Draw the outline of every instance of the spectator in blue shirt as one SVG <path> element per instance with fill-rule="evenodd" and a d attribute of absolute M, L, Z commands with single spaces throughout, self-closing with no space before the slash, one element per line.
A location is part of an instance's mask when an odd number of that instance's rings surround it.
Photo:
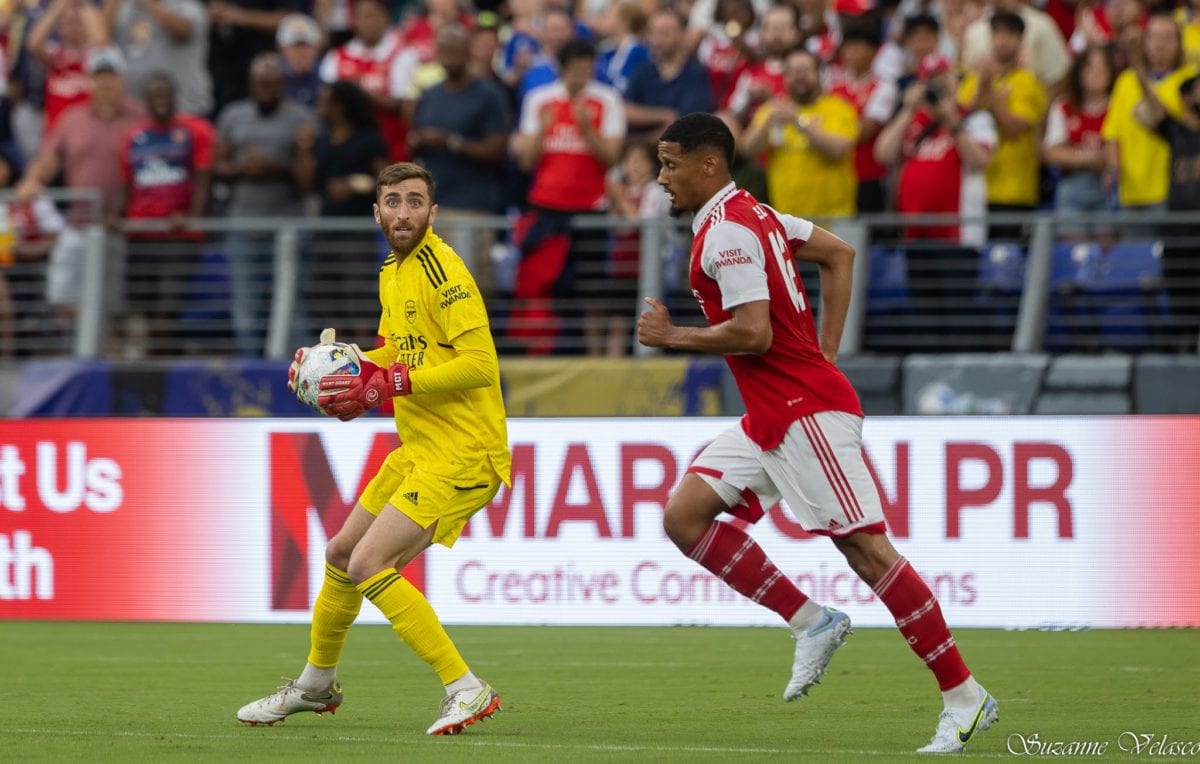
<path fill-rule="evenodd" d="M 649 53 L 647 45 L 642 39 L 647 25 L 647 19 L 639 5 L 628 0 L 611 5 L 605 18 L 605 41 L 598 47 L 597 66 L 597 80 L 624 91 L 630 76 L 648 59 Z"/>
<path fill-rule="evenodd" d="M 716 107 L 709 76 L 704 68 L 690 52 L 687 44 L 684 19 L 672 10 L 658 10 L 650 17 L 648 39 L 650 51 L 650 60 L 642 64 L 631 76 L 624 92 L 627 120 L 630 132 L 638 131 L 656 139 L 659 133 L 680 116 L 693 112 L 713 112 Z"/>

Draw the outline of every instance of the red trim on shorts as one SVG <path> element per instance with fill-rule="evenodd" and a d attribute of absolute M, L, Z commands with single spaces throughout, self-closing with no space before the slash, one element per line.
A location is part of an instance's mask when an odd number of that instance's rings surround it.
<path fill-rule="evenodd" d="M 723 479 L 723 472 L 707 467 L 692 465 L 685 471 L 688 473 L 692 473 L 706 475 L 718 479 Z"/>
<path fill-rule="evenodd" d="M 802 426 L 813 450 L 841 507 L 848 524 L 852 524 L 862 518 L 855 518 L 851 507 L 843 493 L 845 489 L 837 480 L 831 470 L 827 461 L 828 458 L 813 432 L 811 417 L 804 417 L 798 420 Z"/>
<path fill-rule="evenodd" d="M 812 530 L 804 529 L 809 533 L 836 538 L 843 538 L 861 532 L 872 534 L 886 534 L 887 531 L 885 522 L 879 522 L 855 528 L 843 529 L 836 531 L 831 531 L 823 529 Z"/>
<path fill-rule="evenodd" d="M 728 513 L 751 524 L 756 523 L 765 515 L 765 511 L 757 495 L 750 488 L 744 488 L 742 491 L 742 497 L 745 505 L 739 505 L 729 508 Z"/>

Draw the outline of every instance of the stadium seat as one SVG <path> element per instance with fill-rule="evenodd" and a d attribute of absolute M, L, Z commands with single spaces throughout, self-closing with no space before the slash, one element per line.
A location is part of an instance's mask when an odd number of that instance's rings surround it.
<path fill-rule="evenodd" d="M 1019 293 L 1023 287 L 1026 256 L 1025 251 L 1017 245 L 1008 243 L 995 243 L 984 246 L 980 251 L 979 272 L 978 276 L 980 288 L 986 293 Z"/>
<path fill-rule="evenodd" d="M 1162 285 L 1162 243 L 1153 241 L 1125 241 L 1114 244 L 1104 254 L 1097 268 L 1082 285 L 1092 305 L 1103 347 L 1109 349 L 1137 352 L 1148 349 L 1167 312 L 1166 300 Z"/>
<path fill-rule="evenodd" d="M 1061 294 L 1070 292 L 1093 280 L 1102 260 L 1102 250 L 1099 244 L 1091 242 L 1058 243 L 1052 251 L 1051 284 L 1054 291 Z"/>
<path fill-rule="evenodd" d="M 885 315 L 902 311 L 907 308 L 909 295 L 907 258 L 904 250 L 894 250 L 878 245 L 869 249 L 870 271 L 867 311 L 868 315 Z"/>
<path fill-rule="evenodd" d="M 979 254 L 977 280 L 980 330 L 989 336 L 1011 338 L 1015 328 L 1025 276 L 1026 252 L 1018 244 L 994 242 L 981 248 Z"/>
<path fill-rule="evenodd" d="M 1052 352 L 1063 352 L 1075 350 L 1095 350 L 1098 345 L 1098 330 L 1092 313 L 1090 297 L 1082 292 L 1085 285 L 1093 282 L 1099 269 L 1103 254 L 1100 245 L 1092 242 L 1068 242 L 1055 245 L 1051 257 L 1050 299 L 1048 309 L 1045 348 Z"/>

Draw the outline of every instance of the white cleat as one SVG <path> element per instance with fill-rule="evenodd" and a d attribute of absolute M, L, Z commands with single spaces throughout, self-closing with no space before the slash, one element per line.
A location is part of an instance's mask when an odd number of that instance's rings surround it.
<path fill-rule="evenodd" d="M 824 607 L 821 621 L 806 631 L 791 634 L 796 643 L 791 679 L 785 689 L 783 696 L 785 701 L 793 701 L 805 696 L 813 685 L 818 683 L 826 671 L 833 654 L 846 640 L 851 631 L 851 621 L 845 613 L 829 607 Z"/>
<path fill-rule="evenodd" d="M 339 683 L 335 681 L 330 687 L 323 691 L 306 690 L 298 686 L 294 680 L 287 680 L 287 684 L 279 688 L 275 693 L 245 705 L 237 713 L 237 720 L 252 726 L 265 725 L 269 726 L 282 721 L 289 715 L 301 712 L 332 713 L 341 705 L 344 697 Z"/>
<path fill-rule="evenodd" d="M 500 696 L 490 685 L 484 682 L 482 688 L 463 690 L 443 698 L 439 712 L 439 718 L 427 731 L 427 735 L 459 735 L 465 728 L 476 722 L 490 717 L 502 708 Z"/>
<path fill-rule="evenodd" d="M 987 729 L 999 720 L 997 700 L 980 687 L 980 699 L 976 706 L 964 709 L 944 709 L 940 715 L 935 733 L 929 744 L 917 750 L 917 753 L 955 753 L 963 751 L 967 743 L 973 739 L 976 733 Z"/>

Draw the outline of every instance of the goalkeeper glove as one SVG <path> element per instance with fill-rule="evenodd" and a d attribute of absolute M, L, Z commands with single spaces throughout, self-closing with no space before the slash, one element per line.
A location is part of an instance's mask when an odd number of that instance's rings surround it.
<path fill-rule="evenodd" d="M 320 381 L 318 405 L 321 411 L 345 421 L 356 418 L 382 403 L 386 398 L 409 395 L 412 391 L 407 364 L 394 363 L 386 368 L 379 366 L 366 357 L 357 345 L 351 344 L 348 349 L 360 366 L 359 376 L 335 375 L 325 376 Z"/>
<path fill-rule="evenodd" d="M 298 386 L 298 378 L 299 370 L 307 355 L 312 349 L 312 347 L 300 347 L 295 352 L 293 361 L 289 367 L 288 372 L 288 388 L 300 401 Z M 331 328 L 326 328 L 321 333 L 318 344 L 332 344 L 335 340 L 335 330 Z"/>

